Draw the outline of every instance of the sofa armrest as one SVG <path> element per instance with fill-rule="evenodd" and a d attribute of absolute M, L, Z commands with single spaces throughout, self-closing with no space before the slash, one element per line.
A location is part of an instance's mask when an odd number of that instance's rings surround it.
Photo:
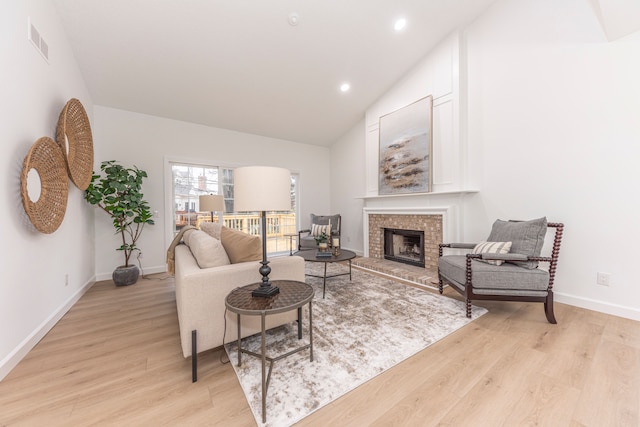
<path fill-rule="evenodd" d="M 225 301 L 227 296 L 234 288 L 260 282 L 262 277 L 259 271 L 261 263 L 257 261 L 247 262 L 202 269 L 199 268 L 188 247 L 179 244 L 176 248 L 176 272 L 175 276 L 176 294 L 176 302 L 180 331 L 180 337 L 184 357 L 191 356 L 191 331 L 197 330 L 197 348 L 199 352 L 220 346 L 237 338 L 237 316 L 226 312 Z M 288 280 L 305 281 L 304 260 L 296 255 L 270 259 L 269 265 L 272 270 L 270 276 L 270 280 Z M 243 316 L 242 321 L 242 337 L 247 336 L 260 331 L 260 316 Z M 267 329 L 297 319 L 297 311 L 293 311 L 267 317 Z"/>

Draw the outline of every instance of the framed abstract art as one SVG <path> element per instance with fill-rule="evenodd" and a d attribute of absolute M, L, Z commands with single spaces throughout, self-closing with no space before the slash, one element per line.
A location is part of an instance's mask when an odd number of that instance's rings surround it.
<path fill-rule="evenodd" d="M 380 117 L 379 122 L 379 195 L 385 195 L 431 192 L 432 180 L 432 113 L 433 97 L 430 95 L 395 111 Z"/>

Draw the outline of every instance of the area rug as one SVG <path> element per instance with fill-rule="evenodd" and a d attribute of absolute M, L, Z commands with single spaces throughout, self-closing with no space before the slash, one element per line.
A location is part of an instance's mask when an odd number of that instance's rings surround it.
<path fill-rule="evenodd" d="M 310 363 L 308 350 L 293 354 L 274 363 L 266 400 L 267 422 L 262 424 L 261 401 L 261 359 L 243 354 L 242 366 L 237 367 L 237 347 L 235 342 L 227 344 L 226 350 L 252 411 L 259 426 L 280 427 L 290 426 L 315 411 L 486 313 L 486 309 L 473 306 L 471 319 L 466 318 L 464 304 L 460 301 L 374 275 L 354 268 L 351 282 L 348 275 L 327 279 L 326 298 L 322 299 L 322 279 L 307 277 L 306 282 L 314 286 L 315 296 L 312 304 L 313 320 L 314 361 Z M 274 357 L 296 348 L 309 340 L 308 304 L 303 311 L 303 340 L 297 340 L 297 323 L 292 323 L 267 332 L 267 355 Z M 260 334 L 242 340 L 243 347 L 260 353 Z M 323 264 L 306 262 L 306 273 L 318 275 L 322 274 Z M 328 264 L 328 274 L 348 272 L 348 265 Z"/>

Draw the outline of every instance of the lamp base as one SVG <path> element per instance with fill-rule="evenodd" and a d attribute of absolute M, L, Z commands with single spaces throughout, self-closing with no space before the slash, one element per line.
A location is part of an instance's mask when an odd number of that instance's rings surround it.
<path fill-rule="evenodd" d="M 261 286 L 256 289 L 252 291 L 252 297 L 256 297 L 267 298 L 277 295 L 280 291 L 278 287 L 274 286 Z"/>

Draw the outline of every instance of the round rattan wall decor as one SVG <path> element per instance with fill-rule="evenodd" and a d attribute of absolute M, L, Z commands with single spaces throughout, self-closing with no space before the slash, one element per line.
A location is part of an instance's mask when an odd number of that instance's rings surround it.
<path fill-rule="evenodd" d="M 33 144 L 24 160 L 21 176 L 21 196 L 24 208 L 30 220 L 38 231 L 49 234 L 57 230 L 63 221 L 66 210 L 68 194 L 68 180 L 64 157 L 60 146 L 49 137 L 42 137 Z M 32 188 L 30 177 L 35 177 L 40 184 L 39 188 Z"/>
<path fill-rule="evenodd" d="M 57 126 L 56 135 L 56 141 L 60 146 L 64 155 L 69 176 L 74 184 L 81 190 L 87 190 L 92 178 L 94 157 L 92 135 L 90 124 L 85 110 L 81 103 L 78 99 L 72 98 L 65 105 L 60 114 Z"/>

